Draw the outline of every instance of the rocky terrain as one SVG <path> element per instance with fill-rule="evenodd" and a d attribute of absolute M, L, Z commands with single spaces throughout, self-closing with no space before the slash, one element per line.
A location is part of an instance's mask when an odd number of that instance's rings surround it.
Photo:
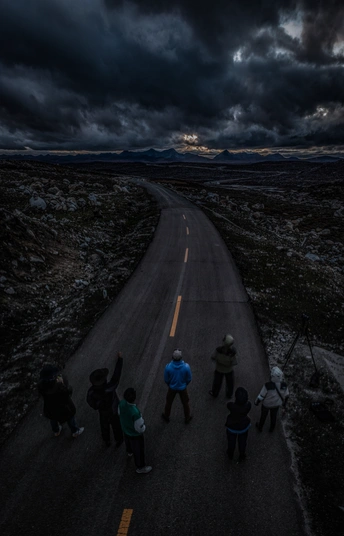
<path fill-rule="evenodd" d="M 310 383 L 315 369 L 306 338 L 302 333 L 284 370 L 292 394 L 281 419 L 292 456 L 298 493 L 307 513 L 311 535 L 322 536 L 340 534 L 344 520 L 344 338 L 344 245 L 344 162 L 316 165 L 308 163 L 268 163 L 245 166 L 91 164 L 75 167 L 52 166 L 33 162 L 4 162 L 0 163 L 2 256 L 0 260 L 1 332 L 2 343 L 1 350 L 0 394 L 3 411 L 0 420 L 1 438 L 6 437 L 36 397 L 35 385 L 42 362 L 52 360 L 62 366 L 129 277 L 151 240 L 159 216 L 155 201 L 142 189 L 130 182 L 130 178 L 142 178 L 157 181 L 185 196 L 202 209 L 215 224 L 234 257 L 251 299 L 269 362 L 283 367 L 288 350 L 301 327 L 302 313 L 309 316 L 309 336 L 316 366 L 320 374 L 319 384 Z M 324 402 L 334 417 L 334 422 L 321 422 L 309 408 L 314 401 Z"/>
<path fill-rule="evenodd" d="M 51 361 L 62 367 L 96 321 L 126 282 L 144 253 L 153 235 L 159 216 L 154 200 L 149 197 L 145 189 L 136 187 L 127 180 L 112 173 L 100 175 L 91 172 L 32 162 L 12 162 L 0 161 L 1 197 L 0 213 L 1 225 L 0 291 L 1 309 L 0 396 L 2 411 L 0 417 L 0 437 L 3 442 L 37 397 L 36 386 L 39 370 L 44 362 Z"/>

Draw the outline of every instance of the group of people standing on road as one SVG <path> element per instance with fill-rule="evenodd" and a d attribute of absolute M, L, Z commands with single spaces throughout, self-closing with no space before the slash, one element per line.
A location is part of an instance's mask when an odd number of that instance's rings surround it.
<path fill-rule="evenodd" d="M 105 368 L 94 370 L 90 375 L 91 386 L 88 390 L 86 399 L 89 406 L 98 412 L 102 439 L 107 447 L 111 445 L 111 428 L 114 436 L 116 449 L 124 442 L 128 457 L 134 456 L 137 474 L 148 474 L 152 469 L 145 461 L 144 433 L 146 428 L 143 417 L 136 404 L 136 391 L 131 386 L 125 390 L 121 401 L 116 391 L 120 381 L 123 365 L 123 354 L 119 352 L 112 377 L 108 380 L 109 370 Z M 57 438 L 62 430 L 62 424 L 67 422 L 74 439 L 83 433 L 84 427 L 79 427 L 75 419 L 76 409 L 71 397 L 72 391 L 67 379 L 55 366 L 48 364 L 41 369 L 38 389 L 44 400 L 44 414 L 50 421 L 53 433 Z M 228 444 L 227 453 L 229 459 L 233 459 L 237 442 L 239 451 L 239 462 L 246 458 L 246 446 L 251 420 L 248 415 L 252 405 L 248 398 L 247 390 L 243 387 L 238 387 L 235 392 L 235 399 L 226 403 L 229 411 L 225 424 Z M 189 423 L 192 419 L 187 388 L 193 376 L 189 364 L 182 359 L 182 351 L 177 349 L 173 352 L 171 362 L 166 365 L 164 372 L 164 380 L 168 387 L 164 411 L 161 416 L 166 423 L 170 422 L 170 416 L 174 399 L 178 394 L 183 405 L 185 424 Z M 261 416 L 255 427 L 261 432 L 270 411 L 270 433 L 275 429 L 279 407 L 286 404 L 289 394 L 288 388 L 283 379 L 283 372 L 277 367 L 272 367 L 270 381 L 265 383 L 255 401 L 255 405 L 262 403 Z M 214 399 L 218 396 L 224 378 L 226 385 L 226 397 L 231 400 L 234 390 L 234 367 L 238 364 L 237 353 L 232 335 L 226 334 L 221 346 L 217 347 L 211 357 L 216 362 L 212 386 L 209 393 Z"/>
<path fill-rule="evenodd" d="M 243 387 L 238 387 L 235 392 L 235 400 L 227 402 L 227 408 L 229 411 L 225 424 L 228 444 L 227 453 L 229 460 L 233 459 L 236 446 L 238 442 L 239 458 L 239 462 L 244 461 L 246 457 L 246 448 L 249 429 L 251 426 L 251 420 L 248 415 L 251 409 L 252 405 L 248 398 L 248 391 Z M 264 384 L 254 403 L 257 407 L 262 401 L 261 413 L 260 420 L 256 424 L 257 429 L 262 432 L 264 424 L 270 411 L 270 433 L 274 430 L 276 425 L 277 415 L 280 407 L 286 405 L 289 395 L 289 391 L 287 385 L 283 380 L 283 372 L 276 366 L 271 368 L 271 376 L 270 381 Z M 224 377 L 226 384 L 226 397 L 231 400 L 234 389 L 234 366 L 238 365 L 237 356 L 237 351 L 234 345 L 234 338 L 228 333 L 223 339 L 223 344 L 215 350 L 211 357 L 216 363 L 212 388 L 208 393 L 215 398 L 218 396 Z"/>

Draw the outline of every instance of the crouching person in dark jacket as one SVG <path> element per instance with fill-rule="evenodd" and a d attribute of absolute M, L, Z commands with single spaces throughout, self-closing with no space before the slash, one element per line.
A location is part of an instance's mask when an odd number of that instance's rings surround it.
<path fill-rule="evenodd" d="M 68 382 L 67 378 L 59 372 L 58 368 L 50 364 L 46 364 L 42 369 L 40 373 L 40 380 L 38 384 L 38 390 L 44 401 L 44 415 L 50 420 L 51 426 L 55 436 L 58 437 L 62 430 L 62 424 L 67 422 L 73 437 L 77 437 L 82 434 L 84 428 L 78 426 L 75 419 L 76 409 L 71 397 L 72 389 Z"/>
<path fill-rule="evenodd" d="M 89 389 L 87 395 L 87 402 L 91 407 L 99 412 L 100 427 L 103 440 L 107 446 L 111 446 L 110 435 L 110 427 L 112 427 L 116 449 L 123 443 L 123 434 L 118 413 L 118 409 L 119 399 L 116 390 L 120 380 L 123 363 L 122 353 L 118 351 L 114 372 L 109 383 L 107 379 L 109 372 L 108 368 L 97 369 L 92 372 L 90 376 L 90 381 L 92 385 Z"/>
<path fill-rule="evenodd" d="M 233 459 L 237 439 L 238 439 L 239 457 L 239 461 L 244 461 L 246 457 L 246 447 L 249 429 L 251 425 L 251 421 L 248 415 L 251 408 L 251 403 L 248 399 L 248 392 L 242 387 L 238 387 L 235 392 L 235 402 L 228 402 L 227 407 L 230 412 L 225 423 L 227 435 L 228 445 L 227 453 L 229 459 Z"/>

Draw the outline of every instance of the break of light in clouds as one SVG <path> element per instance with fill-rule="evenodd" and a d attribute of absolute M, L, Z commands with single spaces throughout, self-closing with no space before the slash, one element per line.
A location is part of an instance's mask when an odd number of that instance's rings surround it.
<path fill-rule="evenodd" d="M 72 0 L 1 0 L 0 43 L 0 150 L 77 151 L 117 151 L 125 149 L 165 148 L 169 147 L 211 154 L 223 149 L 277 149 L 328 152 L 338 151 L 344 142 L 344 5 L 342 0 L 218 0 L 212 4 L 203 0 Z"/>

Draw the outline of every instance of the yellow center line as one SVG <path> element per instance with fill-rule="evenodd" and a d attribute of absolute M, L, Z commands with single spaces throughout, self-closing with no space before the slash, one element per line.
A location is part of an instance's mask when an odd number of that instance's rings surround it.
<path fill-rule="evenodd" d="M 188 259 L 188 248 L 186 248 L 184 260 L 184 263 L 186 263 Z"/>
<path fill-rule="evenodd" d="M 124 509 L 123 512 L 121 520 L 117 534 L 117 536 L 125 536 L 127 535 L 133 511 L 133 509 Z"/>
<path fill-rule="evenodd" d="M 175 311 L 171 328 L 170 333 L 170 337 L 174 337 L 176 329 L 178 318 L 180 307 L 182 296 L 178 296 L 177 302 L 176 304 Z"/>
<path fill-rule="evenodd" d="M 186 229 L 187 235 L 189 235 L 189 229 L 187 226 Z"/>

